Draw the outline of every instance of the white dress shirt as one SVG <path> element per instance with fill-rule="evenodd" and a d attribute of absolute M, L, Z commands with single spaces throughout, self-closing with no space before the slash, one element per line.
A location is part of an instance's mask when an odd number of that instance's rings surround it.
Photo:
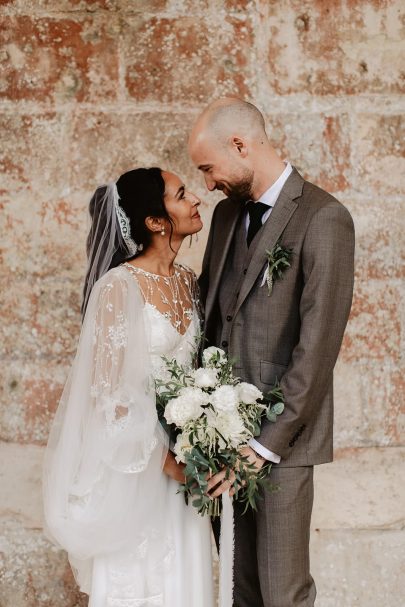
<path fill-rule="evenodd" d="M 262 226 L 269 217 L 282 189 L 287 179 L 293 170 L 290 162 L 285 162 L 286 166 L 284 170 L 277 180 L 272 185 L 259 199 L 257 202 L 261 202 L 269 206 L 269 209 L 262 215 Z M 281 461 L 281 457 L 260 444 L 256 439 L 252 438 L 249 442 L 249 444 L 253 450 L 267 460 L 277 464 Z M 249 213 L 246 213 L 246 230 L 247 232 L 250 222 Z"/>

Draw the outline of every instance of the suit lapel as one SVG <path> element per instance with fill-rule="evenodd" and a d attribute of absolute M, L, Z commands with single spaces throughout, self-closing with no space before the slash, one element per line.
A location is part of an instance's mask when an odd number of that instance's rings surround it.
<path fill-rule="evenodd" d="M 269 218 L 258 235 L 258 240 L 248 266 L 246 275 L 241 286 L 234 313 L 235 316 L 249 293 L 259 274 L 263 268 L 267 261 L 266 250 L 270 250 L 274 247 L 281 235 L 298 205 L 295 199 L 301 197 L 304 181 L 295 168 L 285 183 L 285 184 L 273 209 Z"/>
<path fill-rule="evenodd" d="M 228 252 L 232 242 L 238 220 L 245 207 L 229 201 L 229 205 L 227 211 L 221 218 L 221 224 L 223 236 L 222 240 L 217 239 L 212 255 L 216 263 L 214 271 L 211 278 L 209 291 L 206 302 L 205 313 L 206 319 L 209 317 L 218 291 L 218 288 Z"/>

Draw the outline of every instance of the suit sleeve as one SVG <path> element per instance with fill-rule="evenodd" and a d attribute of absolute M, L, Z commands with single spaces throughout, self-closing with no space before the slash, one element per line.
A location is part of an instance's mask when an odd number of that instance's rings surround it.
<path fill-rule="evenodd" d="M 304 284 L 300 304 L 300 315 L 301 323 L 299 340 L 293 351 L 290 364 L 281 381 L 286 407 L 284 411 L 275 424 L 266 421 L 263 425 L 259 440 L 262 445 L 278 454 L 283 458 L 288 457 L 295 442 L 305 428 L 309 420 L 315 415 L 333 379 L 333 371 L 341 345 L 351 306 L 353 289 L 354 271 L 354 226 L 349 212 L 341 205 L 323 207 L 313 217 L 308 227 L 302 250 L 302 265 Z"/>

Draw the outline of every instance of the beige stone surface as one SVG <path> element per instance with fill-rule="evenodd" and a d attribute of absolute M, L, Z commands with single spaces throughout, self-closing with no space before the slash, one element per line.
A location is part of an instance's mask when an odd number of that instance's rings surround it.
<path fill-rule="evenodd" d="M 315 603 L 317 607 L 376 607 L 389 606 L 398 607 L 403 604 L 405 593 L 405 583 L 403 530 L 363 530 L 359 529 L 354 531 L 338 530 L 319 530 L 311 534 L 311 564 L 313 575 L 317 584 L 318 595 Z"/>
<path fill-rule="evenodd" d="M 19 444 L 0 442 L 0 483 L 2 488 L 1 509 L 1 516 L 6 518 L 15 519 L 26 528 L 41 530 L 43 523 L 42 492 L 41 482 L 42 474 L 43 448 L 31 445 L 23 446 Z"/>
<path fill-rule="evenodd" d="M 405 525 L 405 448 L 365 448 L 338 449 L 335 453 L 335 462 L 315 467 L 315 493 L 312 526 L 313 530 L 373 530 L 378 529 L 383 530 L 394 529 L 401 531 Z"/>
<path fill-rule="evenodd" d="M 329 191 L 344 203 L 353 215 L 356 231 L 356 277 L 353 307 L 335 373 L 335 463 L 317 468 L 312 540 L 313 571 L 319 588 L 317 607 L 397 607 L 405 593 L 403 563 L 405 392 L 405 207 L 404 92 L 405 12 L 401 0 L 298 1 L 254 0 L 7 0 L 0 3 L 0 236 L 0 490 L 0 607 L 83 607 L 87 600 L 78 594 L 64 554 L 49 544 L 42 532 L 40 477 L 43 448 L 75 350 L 80 328 L 80 299 L 85 263 L 84 245 L 88 226 L 87 205 L 94 188 L 133 167 L 158 165 L 178 173 L 202 201 L 203 232 L 181 249 L 180 258 L 199 272 L 212 212 L 221 195 L 209 193 L 186 153 L 187 136 L 194 117 L 207 102 L 223 93 L 237 93 L 258 104 L 267 119 L 269 134 L 280 154 L 291 161 L 306 178 Z"/>

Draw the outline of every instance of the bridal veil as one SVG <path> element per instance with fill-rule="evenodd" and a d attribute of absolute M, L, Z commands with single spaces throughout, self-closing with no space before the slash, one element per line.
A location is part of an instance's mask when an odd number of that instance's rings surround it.
<path fill-rule="evenodd" d="M 95 283 L 90 295 L 75 359 L 56 414 L 45 455 L 44 476 L 44 506 L 47 532 L 56 543 L 67 551 L 78 582 L 82 590 L 90 592 L 93 558 L 99 555 L 130 549 L 132 559 L 148 559 L 150 579 L 144 580 L 143 594 L 156 592 L 162 567 L 170 555 L 170 539 L 164 510 L 166 486 L 162 469 L 168 446 L 166 436 L 157 418 L 147 339 L 142 312 L 144 302 L 137 283 L 126 269 L 118 267 L 107 273 Z"/>

